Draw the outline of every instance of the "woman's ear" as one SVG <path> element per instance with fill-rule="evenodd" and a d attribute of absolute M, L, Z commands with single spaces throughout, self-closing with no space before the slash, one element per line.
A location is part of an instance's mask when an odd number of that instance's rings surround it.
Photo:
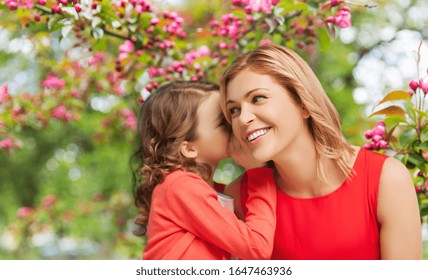
<path fill-rule="evenodd" d="M 308 119 L 310 116 L 309 112 L 308 111 L 304 105 L 302 105 L 301 112 L 302 116 L 304 119 Z"/>
<path fill-rule="evenodd" d="M 192 159 L 196 158 L 198 154 L 198 151 L 193 143 L 188 141 L 183 141 L 180 145 L 180 152 L 184 157 Z"/>

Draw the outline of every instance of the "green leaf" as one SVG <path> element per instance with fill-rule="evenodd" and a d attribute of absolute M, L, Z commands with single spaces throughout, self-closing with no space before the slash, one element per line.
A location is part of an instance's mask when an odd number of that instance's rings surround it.
<path fill-rule="evenodd" d="M 284 11 L 282 12 L 287 13 L 297 11 L 304 11 L 302 12 L 308 11 L 308 7 L 307 3 L 299 2 L 300 3 L 286 5 L 282 8 L 284 8 Z"/>
<path fill-rule="evenodd" d="M 422 142 L 424 142 L 428 141 L 428 126 L 427 126 L 422 129 L 420 137 Z"/>
<path fill-rule="evenodd" d="M 416 146 L 416 148 L 418 148 L 425 151 L 428 151 L 428 141 L 424 141 L 426 142 L 421 143 Z"/>
<path fill-rule="evenodd" d="M 380 104 L 384 103 L 384 102 L 400 100 L 410 100 L 411 96 L 406 91 L 398 90 L 397 91 L 393 91 L 387 94 L 379 103 Z"/>
<path fill-rule="evenodd" d="M 410 128 L 408 128 L 402 132 L 399 136 L 399 142 L 402 146 L 406 146 L 410 145 L 414 142 L 418 140 L 418 138 L 414 129 Z"/>
<path fill-rule="evenodd" d="M 410 162 L 416 166 L 421 170 L 425 170 L 426 167 L 425 167 L 427 163 L 426 164 L 426 160 L 423 157 L 418 154 L 414 153 L 413 153 L 409 155 L 408 162 Z"/>
<path fill-rule="evenodd" d="M 331 39 L 328 32 L 325 28 L 318 28 L 319 40 L 320 46 L 320 50 L 322 51 L 326 51 L 328 48 L 331 42 Z"/>
<path fill-rule="evenodd" d="M 394 127 L 401 123 L 405 123 L 408 124 L 407 120 L 404 117 L 400 116 L 394 115 L 392 116 L 386 117 L 384 120 L 386 127 L 387 131 L 389 131 Z"/>
<path fill-rule="evenodd" d="M 59 22 L 64 18 L 56 13 L 55 15 L 51 16 L 48 22 L 48 28 L 50 31 L 54 31 L 59 29 L 62 27 L 62 23 L 61 25 L 57 23 Z"/>
<path fill-rule="evenodd" d="M 405 110 L 398 106 L 393 105 L 386 108 L 380 110 L 373 113 L 368 117 L 371 117 L 377 115 L 396 116 L 400 116 L 404 118 L 405 116 Z"/>

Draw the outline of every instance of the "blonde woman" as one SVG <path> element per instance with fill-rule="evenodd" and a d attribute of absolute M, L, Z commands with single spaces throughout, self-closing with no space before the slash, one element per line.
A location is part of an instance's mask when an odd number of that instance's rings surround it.
<path fill-rule="evenodd" d="M 404 165 L 394 158 L 356 147 L 348 143 L 341 132 L 341 122 L 337 112 L 314 73 L 305 61 L 293 51 L 280 46 L 271 45 L 259 48 L 237 59 L 225 72 L 221 81 L 221 105 L 227 119 L 232 125 L 233 133 L 243 149 L 249 150 L 255 161 L 273 163 L 277 188 L 277 222 L 272 259 L 420 259 L 422 255 L 421 226 L 416 196 L 410 175 Z M 247 189 L 248 178 L 244 176 L 229 187 L 226 192 L 235 197 L 238 217 L 246 213 Z"/>

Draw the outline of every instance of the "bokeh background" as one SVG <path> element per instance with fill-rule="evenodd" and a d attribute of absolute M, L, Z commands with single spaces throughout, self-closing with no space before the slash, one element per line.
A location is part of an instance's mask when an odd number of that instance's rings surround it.
<path fill-rule="evenodd" d="M 60 6 L 73 8 L 74 3 L 80 3 L 84 9 L 97 2 L 101 21 L 114 16 L 104 11 L 121 1 L 43 1 L 15 1 L 21 5 L 32 3 L 31 9 L 23 7 L 11 8 L 10 0 L 0 0 L 0 138 L 0 221 L 0 259 L 139 259 L 146 239 L 133 235 L 133 218 L 137 211 L 133 200 L 131 158 L 137 147 L 135 126 L 139 103 L 156 85 L 149 81 L 164 82 L 149 73 L 149 67 L 162 56 L 169 60 L 177 58 L 181 51 L 144 48 L 141 53 L 132 58 L 124 43 L 135 32 L 137 39 L 133 47 L 137 48 L 137 43 L 147 44 L 148 32 L 138 38 L 138 27 L 145 24 L 146 32 L 152 15 L 174 10 L 180 16 L 186 37 L 176 34 L 167 38 L 176 48 L 188 49 L 209 46 L 212 56 L 207 60 L 196 57 L 204 71 L 188 68 L 190 75 L 182 76 L 176 73 L 171 77 L 192 79 L 191 71 L 206 74 L 198 77 L 214 82 L 236 54 L 218 51 L 217 56 L 213 54 L 221 39 L 213 37 L 208 30 L 212 21 L 230 13 L 243 16 L 230 1 L 208 0 L 163 0 L 144 1 L 151 4 L 153 11 L 144 11 L 136 22 L 129 20 L 127 33 L 118 25 L 115 35 L 100 24 L 94 24 L 96 13 L 89 13 L 79 25 L 71 10 L 57 14 L 46 8 L 54 2 Z M 317 27 L 313 42 L 300 40 L 296 33 L 287 39 L 274 37 L 287 31 L 250 31 L 257 35 L 238 42 L 250 49 L 264 40 L 280 41 L 302 54 L 313 68 L 341 115 L 344 134 L 351 143 L 361 146 L 368 142 L 363 133 L 375 126 L 379 119 L 369 116 L 382 98 L 392 90 L 409 90 L 408 81 L 426 77 L 428 65 L 428 6 L 425 0 L 384 0 L 374 1 L 356 0 L 345 3 L 351 10 L 353 26 L 346 28 L 330 27 L 330 38 L 323 27 Z M 228 183 L 243 171 L 230 160 L 224 160 L 214 175 L 217 181 Z M 325 1 L 293 1 L 284 0 L 277 5 L 292 6 L 291 12 L 303 9 L 303 15 L 313 15 Z M 316 17 L 300 17 L 279 23 L 290 27 L 292 21 L 303 27 L 310 26 Z M 428 221 L 423 217 L 424 258 L 428 260 Z M 428 172 L 426 158 L 420 181 L 423 193 Z M 271 28 L 272 22 L 259 16 L 254 19 L 267 24 L 264 28 Z M 135 13 L 124 8 L 122 17 L 117 18 L 117 24 L 130 13 Z M 133 1 L 123 1 L 124 7 Z M 377 4 L 372 8 L 363 6 Z"/>

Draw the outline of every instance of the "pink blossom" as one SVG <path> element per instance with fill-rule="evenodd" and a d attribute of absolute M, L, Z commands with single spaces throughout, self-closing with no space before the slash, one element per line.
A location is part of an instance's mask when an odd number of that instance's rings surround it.
<path fill-rule="evenodd" d="M 332 0 L 330 2 L 332 7 L 333 6 L 337 6 L 342 2 L 344 1 L 342 0 Z"/>
<path fill-rule="evenodd" d="M 18 113 L 20 113 L 22 108 L 21 107 L 17 107 L 12 110 L 12 115 L 16 116 L 20 114 Z"/>
<path fill-rule="evenodd" d="M 271 40 L 267 39 L 263 40 L 262 39 L 259 43 L 259 46 L 265 46 L 270 45 L 272 44 Z"/>
<path fill-rule="evenodd" d="M 223 42 L 220 42 L 218 45 L 220 49 L 227 49 L 227 43 Z"/>
<path fill-rule="evenodd" d="M 88 64 L 91 65 L 96 65 L 100 63 L 105 57 L 106 56 L 105 52 L 98 52 L 93 55 L 93 56 L 88 59 Z"/>
<path fill-rule="evenodd" d="M 62 103 L 55 108 L 51 110 L 51 117 L 55 119 L 59 119 L 63 121 L 63 123 L 67 124 L 72 118 L 73 120 L 73 116 L 71 111 L 67 111 L 64 105 Z"/>
<path fill-rule="evenodd" d="M 124 60 L 125 59 L 129 56 L 128 53 L 121 52 L 123 53 L 120 53 L 117 59 L 119 62 Z"/>
<path fill-rule="evenodd" d="M 81 5 L 77 3 L 77 4 L 74 5 L 74 7 L 75 11 L 79 13 L 80 12 L 82 11 L 82 6 Z"/>
<path fill-rule="evenodd" d="M 266 14 L 271 14 L 272 12 L 273 6 L 274 6 L 279 3 L 279 0 L 248 0 L 246 1 L 240 1 L 240 4 L 238 1 L 234 1 L 237 3 L 234 5 L 240 5 L 238 4 L 247 5 L 244 7 L 244 11 L 249 14 L 252 13 L 256 13 L 261 11 Z"/>
<path fill-rule="evenodd" d="M 29 207 L 20 207 L 17 211 L 17 217 L 21 219 L 25 218 L 29 216 L 33 213 L 33 208 Z"/>
<path fill-rule="evenodd" d="M 382 136 L 378 135 L 373 135 L 372 140 L 372 141 L 376 143 L 383 139 Z"/>
<path fill-rule="evenodd" d="M 156 25 L 160 22 L 159 18 L 152 18 L 150 21 L 150 25 Z"/>
<path fill-rule="evenodd" d="M 13 147 L 13 140 L 12 138 L 8 138 L 6 139 L 5 139 L 1 141 L 0 142 L 0 149 L 8 149 Z"/>
<path fill-rule="evenodd" d="M 34 1 L 32 0 L 6 0 L 5 5 L 9 7 L 9 9 L 14 10 L 18 7 L 26 9 L 32 9 L 32 8 L 34 5 Z"/>
<path fill-rule="evenodd" d="M 45 196 L 42 200 L 41 204 L 42 208 L 47 209 L 51 208 L 58 200 L 58 198 L 54 195 L 50 194 L 46 196 Z"/>
<path fill-rule="evenodd" d="M 383 149 L 387 147 L 388 145 L 388 144 L 385 140 L 381 140 L 376 143 L 376 148 L 379 149 Z"/>
<path fill-rule="evenodd" d="M 14 0 L 7 0 L 5 3 L 6 6 L 11 10 L 16 10 L 18 7 L 18 3 Z"/>
<path fill-rule="evenodd" d="M 384 135 L 386 128 L 385 130 L 385 126 L 381 125 L 378 124 L 373 130 L 373 132 L 372 130 L 373 135 L 377 135 L 382 137 Z"/>
<path fill-rule="evenodd" d="M 427 94 L 428 92 L 428 81 L 423 81 L 425 80 L 421 79 L 420 78 L 419 85 L 421 89 L 424 93 L 425 94 Z"/>
<path fill-rule="evenodd" d="M 121 85 L 117 85 L 113 87 L 114 92 L 119 96 L 123 96 L 125 95 L 125 91 Z"/>
<path fill-rule="evenodd" d="M 344 6 L 345 7 L 342 7 L 340 11 L 336 14 L 335 19 L 335 24 L 341 28 L 347 28 L 351 26 L 351 15 L 350 10 L 348 7 Z"/>
<path fill-rule="evenodd" d="M 10 98 L 10 94 L 8 92 L 8 86 L 7 84 L 5 85 L 4 86 L 0 88 L 0 103 L 2 103 L 9 99 Z"/>
<path fill-rule="evenodd" d="M 136 116 L 133 111 L 132 111 L 128 109 L 122 109 L 121 112 L 122 116 L 125 118 L 124 123 L 124 125 L 132 130 L 136 130 L 137 126 L 137 120 Z"/>
<path fill-rule="evenodd" d="M 363 146 L 363 148 L 370 150 L 374 150 L 372 149 L 374 148 L 372 143 L 371 142 L 369 143 L 365 143 Z"/>
<path fill-rule="evenodd" d="M 119 52 L 122 53 L 129 53 L 134 51 L 134 43 L 130 40 L 125 40 L 125 42 L 121 45 L 119 47 Z"/>
<path fill-rule="evenodd" d="M 409 87 L 414 91 L 417 91 L 415 90 L 419 87 L 419 83 L 417 81 L 413 80 L 412 79 L 409 83 Z"/>
<path fill-rule="evenodd" d="M 206 46 L 204 46 L 206 45 L 199 47 L 197 51 L 200 56 L 200 57 L 205 56 L 209 56 L 210 54 L 210 49 Z"/>
<path fill-rule="evenodd" d="M 367 130 L 365 133 L 366 140 L 367 139 L 371 139 L 373 135 L 373 134 L 372 130 Z"/>
<path fill-rule="evenodd" d="M 42 86 L 45 88 L 49 87 L 61 89 L 65 86 L 65 81 L 61 79 L 60 79 L 54 74 L 51 73 L 47 75 L 46 79 L 42 82 Z"/>

